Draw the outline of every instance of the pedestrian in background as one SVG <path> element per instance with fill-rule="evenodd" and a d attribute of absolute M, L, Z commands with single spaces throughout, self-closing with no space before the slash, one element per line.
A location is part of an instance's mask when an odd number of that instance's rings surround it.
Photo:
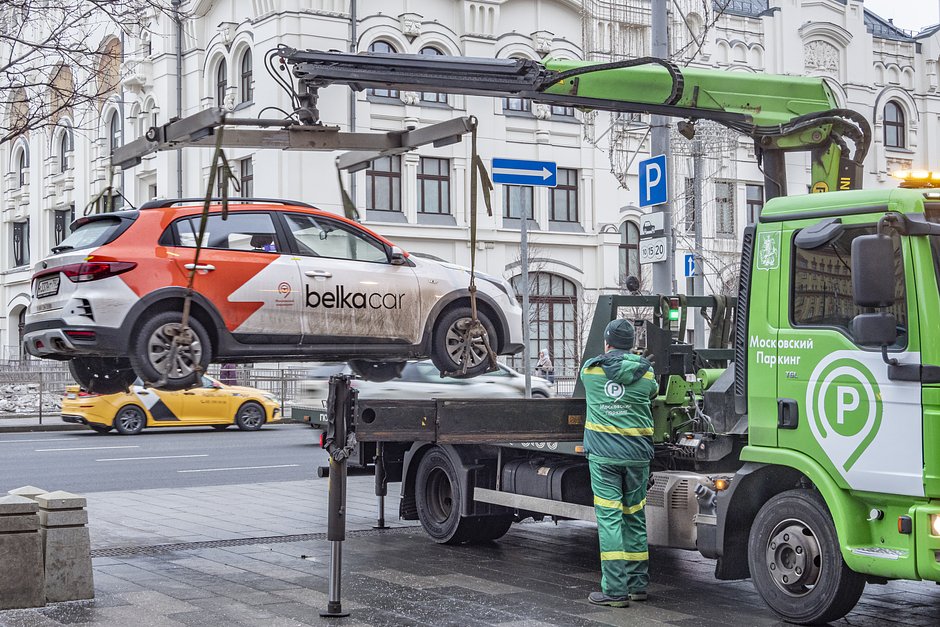
<path fill-rule="evenodd" d="M 230 363 L 226 363 L 221 366 L 219 380 L 222 383 L 226 385 L 237 385 L 237 365 Z"/>
<path fill-rule="evenodd" d="M 591 592 L 588 600 L 594 604 L 616 607 L 628 607 L 630 600 L 642 601 L 647 599 L 648 571 L 648 545 L 644 510 L 650 462 L 653 456 L 651 400 L 659 390 L 650 364 L 646 359 L 631 353 L 635 338 L 634 327 L 628 320 L 618 319 L 609 323 L 605 330 L 605 353 L 588 360 L 583 366 L 580 374 L 585 390 L 587 409 L 584 436 L 584 448 L 589 464 L 598 530 L 602 576 L 600 592 Z"/>
<path fill-rule="evenodd" d="M 536 375 L 548 379 L 550 383 L 554 383 L 553 366 L 548 350 L 543 349 L 539 351 L 537 364 L 536 365 Z"/>

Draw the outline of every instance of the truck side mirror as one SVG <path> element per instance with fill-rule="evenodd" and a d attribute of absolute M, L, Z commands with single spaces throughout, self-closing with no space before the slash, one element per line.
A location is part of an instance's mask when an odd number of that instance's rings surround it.
<path fill-rule="evenodd" d="M 851 243 L 851 261 L 853 298 L 856 305 L 863 307 L 891 307 L 895 301 L 896 280 L 893 269 L 895 256 L 894 244 L 890 236 L 877 234 L 856 237 Z"/>
<path fill-rule="evenodd" d="M 863 346 L 873 346 L 884 347 L 892 345 L 897 341 L 898 335 L 896 318 L 893 314 L 879 312 L 860 314 L 854 317 L 851 322 L 851 333 L 856 343 Z"/>

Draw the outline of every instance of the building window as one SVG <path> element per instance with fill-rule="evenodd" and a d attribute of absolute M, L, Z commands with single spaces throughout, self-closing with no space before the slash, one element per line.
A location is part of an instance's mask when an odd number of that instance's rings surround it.
<path fill-rule="evenodd" d="M 219 63 L 216 74 L 216 105 L 220 108 L 224 107 L 227 87 L 227 63 L 223 58 Z"/>
<path fill-rule="evenodd" d="M 763 185 L 755 184 L 746 184 L 746 204 L 748 224 L 754 224 L 758 221 L 760 213 L 764 204 L 764 190 Z"/>
<path fill-rule="evenodd" d="M 530 328 L 530 363 L 527 370 L 533 371 L 540 350 L 547 349 L 553 362 L 555 376 L 574 376 L 580 364 L 579 343 L 577 336 L 576 312 L 577 302 L 577 289 L 574 283 L 560 276 L 542 272 L 529 272 L 529 308 L 528 317 Z M 520 302 L 522 293 L 522 276 L 514 276 L 510 281 Z M 521 353 L 509 359 L 510 365 L 522 371 L 526 369 Z"/>
<path fill-rule="evenodd" d="M 551 113 L 553 117 L 563 117 L 574 118 L 575 111 L 574 107 L 570 106 L 562 106 L 553 104 L 551 107 Z"/>
<path fill-rule="evenodd" d="M 561 222 L 579 222 L 578 207 L 578 169 L 557 168 L 557 186 L 550 190 L 550 220 Z"/>
<path fill-rule="evenodd" d="M 442 214 L 450 214 L 449 200 L 450 166 L 448 159 L 421 157 L 417 177 L 419 202 L 418 209 L 419 213 Z"/>
<path fill-rule="evenodd" d="M 790 291 L 791 320 L 794 326 L 806 326 L 836 328 L 851 337 L 851 321 L 859 314 L 871 311 L 856 304 L 853 297 L 851 263 L 851 243 L 857 236 L 875 234 L 875 227 L 846 227 L 843 233 L 832 242 L 811 250 L 793 247 L 793 281 Z M 899 238 L 894 236 L 893 270 L 895 277 L 895 305 L 884 310 L 896 317 L 899 335 L 896 346 L 906 346 L 907 312 L 904 275 L 904 264 Z"/>
<path fill-rule="evenodd" d="M 241 196 L 245 198 L 253 198 L 253 163 L 252 156 L 239 161 L 239 181 L 241 193 Z"/>
<path fill-rule="evenodd" d="M 54 246 L 58 246 L 70 233 L 69 227 L 75 218 L 74 213 L 74 204 L 69 209 L 63 210 L 58 210 L 54 212 L 53 237 Z"/>
<path fill-rule="evenodd" d="M 884 142 L 886 147 L 895 148 L 905 148 L 905 116 L 901 106 L 896 102 L 890 101 L 885 105 L 884 114 Z"/>
<path fill-rule="evenodd" d="M 30 263 L 29 250 L 29 220 L 22 222 L 16 222 L 12 224 L 12 240 L 13 266 L 16 267 L 28 265 Z"/>
<path fill-rule="evenodd" d="M 253 78 L 252 55 L 251 50 L 247 49 L 244 53 L 241 59 L 241 81 L 240 85 L 241 91 L 241 102 L 251 102 L 253 98 Z"/>
<path fill-rule="evenodd" d="M 385 211 L 401 211 L 401 156 L 393 156 L 374 160 L 366 172 L 366 210 Z"/>
<path fill-rule="evenodd" d="M 723 237 L 735 237 L 735 192 L 736 186 L 734 181 L 716 181 L 715 186 L 716 194 L 715 198 L 716 212 L 716 235 Z"/>
<path fill-rule="evenodd" d="M 511 97 L 503 98 L 503 111 L 526 112 L 531 112 L 531 100 L 522 98 Z"/>
<path fill-rule="evenodd" d="M 447 102 L 447 94 L 443 93 L 427 92 L 422 92 L 421 96 L 421 100 L 425 102 L 441 103 L 446 104 Z M 420 50 L 420 55 L 431 56 L 444 56 L 444 53 L 432 46 L 426 46 Z"/>
<path fill-rule="evenodd" d="M 627 277 L 634 276 L 639 280 L 641 277 L 641 270 L 639 260 L 639 229 L 637 225 L 629 220 L 620 225 L 619 266 L 619 284 L 624 285 Z"/>
<path fill-rule="evenodd" d="M 387 42 L 380 40 L 371 43 L 368 49 L 369 53 L 386 54 L 390 54 L 398 52 L 392 45 Z M 391 89 L 371 88 L 368 93 L 372 96 L 390 98 L 399 98 L 399 90 L 395 89 Z"/>
<path fill-rule="evenodd" d="M 70 156 L 73 150 L 73 138 L 71 130 L 67 127 L 63 129 L 60 137 L 58 146 L 59 168 L 60 173 L 66 173 L 70 168 Z"/>
<path fill-rule="evenodd" d="M 28 172 L 29 164 L 28 151 L 25 145 L 23 145 L 16 155 L 16 179 L 18 187 L 22 187 L 27 184 Z"/>
<path fill-rule="evenodd" d="M 506 185 L 504 188 L 504 217 L 511 218 L 520 219 L 524 212 L 528 219 L 534 219 L 533 207 L 534 203 L 534 187 L 530 186 Z"/>
<path fill-rule="evenodd" d="M 108 133 L 108 139 L 109 155 L 113 155 L 114 152 L 122 143 L 121 120 L 118 111 L 113 111 L 109 120 Z"/>

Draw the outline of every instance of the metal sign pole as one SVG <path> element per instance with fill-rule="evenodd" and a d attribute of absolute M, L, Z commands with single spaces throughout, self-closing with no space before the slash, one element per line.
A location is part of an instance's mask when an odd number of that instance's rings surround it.
<path fill-rule="evenodd" d="M 352 414 L 353 395 L 349 375 L 333 375 L 330 380 L 330 389 L 328 405 L 328 423 L 326 444 L 330 457 L 327 539 L 330 543 L 330 571 L 328 605 L 326 610 L 319 613 L 323 617 L 347 617 L 349 613 L 343 611 L 341 600 L 342 544 L 345 539 L 345 515 L 347 476 L 347 459 L 349 452 L 347 446 L 347 437 L 348 423 Z"/>
<path fill-rule="evenodd" d="M 521 241 L 522 301 L 523 323 L 523 369 L 525 380 L 525 398 L 531 398 L 531 370 L 530 329 L 529 294 L 528 231 L 527 227 L 528 215 L 524 206 L 521 217 Z"/>

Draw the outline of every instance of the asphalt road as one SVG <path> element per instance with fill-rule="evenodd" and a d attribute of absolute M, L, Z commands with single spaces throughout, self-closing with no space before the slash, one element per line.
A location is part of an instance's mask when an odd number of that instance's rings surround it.
<path fill-rule="evenodd" d="M 326 453 L 320 449 L 316 431 L 304 424 L 268 425 L 256 432 L 241 432 L 234 428 L 219 432 L 208 427 L 200 428 L 146 430 L 137 436 L 100 435 L 90 431 L 71 431 L 0 434 L 0 495 L 20 486 L 31 485 L 46 489 L 58 489 L 80 493 L 105 491 L 204 486 L 308 479 L 315 478 L 317 467 L 328 464 Z"/>

